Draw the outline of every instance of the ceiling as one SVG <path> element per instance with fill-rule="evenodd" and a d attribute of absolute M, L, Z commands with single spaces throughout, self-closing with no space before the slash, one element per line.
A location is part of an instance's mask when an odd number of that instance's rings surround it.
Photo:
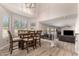
<path fill-rule="evenodd" d="M 74 26 L 76 22 L 77 16 L 77 14 L 72 14 L 74 15 L 69 15 L 64 17 L 63 15 L 63 17 L 59 17 L 57 18 L 44 21 L 40 22 L 40 23 L 51 26 L 60 27 L 64 27 L 68 26 L 66 27 L 70 26 Z"/>
<path fill-rule="evenodd" d="M 75 25 L 75 23 L 77 16 L 77 4 L 75 3 L 36 3 L 35 8 L 26 8 L 26 7 L 25 3 L 2 3 L 1 5 L 10 11 L 18 14 L 30 17 L 36 17 L 37 20 L 40 20 L 41 23 L 46 24 L 52 26 L 62 27 L 65 26 L 70 26 Z"/>
<path fill-rule="evenodd" d="M 35 8 L 27 8 L 26 4 L 24 3 L 4 3 L 0 4 L 0 5 L 6 9 L 7 9 L 12 12 L 20 15 L 31 17 L 35 17 Z"/>
<path fill-rule="evenodd" d="M 39 19 L 41 22 L 43 24 L 51 26 L 61 27 L 70 26 L 74 26 L 77 18 L 77 4 L 75 3 L 48 3 L 46 4 L 40 4 L 40 8 L 41 6 L 39 13 Z"/>

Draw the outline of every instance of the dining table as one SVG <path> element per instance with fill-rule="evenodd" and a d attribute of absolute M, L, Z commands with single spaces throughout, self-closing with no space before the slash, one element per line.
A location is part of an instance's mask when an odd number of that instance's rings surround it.
<path fill-rule="evenodd" d="M 21 39 L 18 44 L 19 49 L 23 50 L 24 49 L 25 49 L 24 45 L 25 41 L 22 39 L 24 39 L 24 35 L 26 35 L 27 31 L 23 32 L 25 31 L 21 32 L 18 32 L 18 35 Z M 37 39 L 34 39 L 35 44 L 35 48 L 36 46 Z M 36 37 L 39 37 L 35 35 L 37 35 L 38 34 L 33 35 Z M 34 32 L 32 31 L 31 31 L 32 33 Z M 35 30 L 34 33 L 36 33 Z M 29 33 L 29 32 L 28 31 L 28 33 Z M 40 42 L 41 42 L 41 41 L 40 40 Z"/>

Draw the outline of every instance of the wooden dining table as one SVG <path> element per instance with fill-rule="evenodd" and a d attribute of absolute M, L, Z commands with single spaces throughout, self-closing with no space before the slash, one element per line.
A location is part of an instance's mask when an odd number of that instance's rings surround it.
<path fill-rule="evenodd" d="M 23 50 L 24 49 L 25 49 L 24 45 L 25 41 L 22 39 L 24 39 L 23 36 L 27 34 L 25 33 L 19 33 L 18 36 L 20 36 L 21 39 L 18 44 L 19 49 Z M 36 39 L 35 41 L 35 47 L 36 45 Z"/>
<path fill-rule="evenodd" d="M 23 38 L 24 40 L 23 36 L 26 35 L 26 32 L 22 32 L 20 33 L 19 31 L 18 35 L 21 39 L 18 44 L 19 48 L 19 49 L 23 50 L 24 48 L 24 41 Z M 35 47 L 36 45 L 37 40 L 35 38 Z M 31 32 L 33 33 L 32 30 Z M 36 37 L 36 34 L 35 35 Z"/>

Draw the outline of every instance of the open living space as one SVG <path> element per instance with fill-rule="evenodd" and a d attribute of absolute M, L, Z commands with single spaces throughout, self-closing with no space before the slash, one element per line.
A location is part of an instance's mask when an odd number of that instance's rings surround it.
<path fill-rule="evenodd" d="M 79 54 L 79 14 L 78 16 L 79 12 L 79 4 L 77 3 L 0 3 L 0 56 L 78 56 Z"/>

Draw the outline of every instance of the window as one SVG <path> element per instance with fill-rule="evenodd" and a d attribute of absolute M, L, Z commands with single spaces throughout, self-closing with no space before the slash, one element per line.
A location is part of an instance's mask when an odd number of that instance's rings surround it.
<path fill-rule="evenodd" d="M 27 20 L 22 20 L 24 19 L 21 20 L 17 19 L 16 21 L 15 19 L 14 25 L 15 29 L 15 33 L 19 32 L 18 31 L 18 29 L 26 29 L 27 27 Z"/>
<path fill-rule="evenodd" d="M 22 20 L 21 25 L 23 29 L 26 29 L 27 27 L 27 20 Z"/>
<path fill-rule="evenodd" d="M 15 28 L 18 29 L 22 29 L 23 27 L 23 29 L 27 27 L 27 21 L 25 20 L 16 20 L 14 24 L 15 24 Z"/>
<path fill-rule="evenodd" d="M 21 21 L 20 20 L 16 20 L 14 24 L 15 24 L 14 27 L 15 25 L 15 29 L 20 29 L 21 27 Z"/>
<path fill-rule="evenodd" d="M 4 16 L 3 19 L 3 27 L 2 32 L 3 36 L 2 34 L 3 38 L 4 38 L 8 37 L 8 33 L 7 30 L 8 32 L 9 23 L 8 16 Z"/>

